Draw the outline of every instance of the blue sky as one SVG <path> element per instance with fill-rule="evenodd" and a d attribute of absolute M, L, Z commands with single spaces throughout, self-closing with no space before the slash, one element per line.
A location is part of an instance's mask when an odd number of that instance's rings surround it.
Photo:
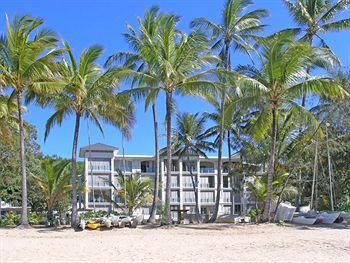
<path fill-rule="evenodd" d="M 44 18 L 46 26 L 52 29 L 63 39 L 67 40 L 74 49 L 74 53 L 78 55 L 85 48 L 93 44 L 101 44 L 104 48 L 104 57 L 99 63 L 103 64 L 106 57 L 118 51 L 127 50 L 128 47 L 121 35 L 125 30 L 125 22 L 135 24 L 136 17 L 142 17 L 146 9 L 154 5 L 159 6 L 162 11 L 176 13 L 182 17 L 179 28 L 185 32 L 189 32 L 189 23 L 194 18 L 204 16 L 216 22 L 220 20 L 220 14 L 224 1 L 220 0 L 127 0 L 123 1 L 103 0 L 62 0 L 58 1 L 38 0 L 2 0 L 0 6 L 0 33 L 5 32 L 5 12 L 11 17 L 15 14 L 21 15 L 26 14 Z M 43 140 L 44 129 L 46 121 L 53 112 L 49 109 L 42 109 L 30 104 L 25 119 L 38 128 L 38 141 L 44 153 L 51 155 L 55 154 L 65 157 L 70 157 L 73 137 L 74 122 L 72 118 L 67 119 L 62 126 L 54 128 L 45 144 Z M 153 154 L 154 150 L 153 143 L 153 135 L 152 116 L 150 111 L 145 113 L 143 102 L 138 102 L 136 116 L 137 122 L 134 128 L 131 141 L 125 143 L 125 149 L 127 154 Z M 265 8 L 269 10 L 271 16 L 263 22 L 269 25 L 266 30 L 266 34 L 288 27 L 292 27 L 293 23 L 282 3 L 282 0 L 256 0 L 255 8 Z M 325 38 L 330 46 L 340 58 L 343 65 L 348 67 L 350 59 L 349 45 L 350 37 L 350 32 L 330 33 Z M 121 135 L 116 129 L 108 125 L 104 125 L 105 136 L 103 137 L 95 127 L 91 128 L 91 137 L 92 143 L 100 142 L 121 147 Z M 197 112 L 210 111 L 210 107 L 199 99 L 178 97 L 176 99 L 178 111 Z M 163 96 L 158 102 L 159 121 L 161 125 L 161 134 L 164 134 L 163 126 L 165 113 L 165 102 Z M 79 147 L 87 144 L 87 123 L 83 121 L 80 133 Z M 233 58 L 233 64 L 247 63 L 247 58 L 241 54 L 236 54 Z M 161 146 L 165 146 L 165 137 L 161 136 Z M 349 10 L 343 16 L 350 17 Z"/>

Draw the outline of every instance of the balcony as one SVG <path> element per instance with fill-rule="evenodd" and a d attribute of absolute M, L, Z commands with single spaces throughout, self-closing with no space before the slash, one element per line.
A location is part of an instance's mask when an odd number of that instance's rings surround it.
<path fill-rule="evenodd" d="M 186 162 L 183 163 L 182 171 L 184 172 L 188 172 L 188 174 L 191 170 L 192 172 L 193 173 L 197 173 L 197 163 L 193 162 L 194 163 L 189 164 Z"/>
<path fill-rule="evenodd" d="M 214 173 L 214 167 L 200 167 L 200 173 L 205 173 L 203 174 L 210 173 Z"/>
<path fill-rule="evenodd" d="M 180 202 L 179 197 L 171 197 L 170 200 L 171 203 L 179 203 Z"/>
<path fill-rule="evenodd" d="M 179 172 L 179 165 L 178 161 L 174 160 L 172 162 L 171 168 L 171 172 Z M 164 163 L 164 172 L 167 172 L 167 161 L 165 158 Z"/>
<path fill-rule="evenodd" d="M 155 162 L 153 161 L 141 161 L 141 172 L 144 173 L 155 173 Z"/>

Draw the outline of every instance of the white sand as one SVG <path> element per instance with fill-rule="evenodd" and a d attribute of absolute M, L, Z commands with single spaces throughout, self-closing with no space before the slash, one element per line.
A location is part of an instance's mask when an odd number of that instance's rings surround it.
<path fill-rule="evenodd" d="M 110 231 L 91 231 L 75 232 L 70 229 L 61 229 L 54 231 L 50 229 L 32 229 L 28 230 L 6 229 L 0 229 L 0 262 L 94 262 L 98 263 L 103 262 L 319 262 L 350 262 L 350 229 L 340 228 L 312 227 L 264 225 L 241 225 L 216 224 L 196 226 L 190 225 L 169 229 L 142 227 L 135 229 L 114 229 Z"/>

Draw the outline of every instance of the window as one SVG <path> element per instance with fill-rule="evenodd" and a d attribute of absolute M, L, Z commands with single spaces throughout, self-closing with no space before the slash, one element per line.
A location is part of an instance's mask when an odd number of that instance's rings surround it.
<path fill-rule="evenodd" d="M 225 188 L 229 188 L 229 181 L 230 181 L 228 176 L 224 176 L 223 179 L 223 187 Z"/>

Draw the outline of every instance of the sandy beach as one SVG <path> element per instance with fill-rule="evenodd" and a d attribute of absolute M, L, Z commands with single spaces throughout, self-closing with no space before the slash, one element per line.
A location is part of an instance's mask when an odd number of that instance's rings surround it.
<path fill-rule="evenodd" d="M 0 262 L 138 262 L 319 262 L 350 262 L 350 230 L 343 227 L 336 228 L 318 227 L 306 227 L 290 225 L 283 226 L 269 225 L 241 225 L 215 224 L 213 225 L 191 225 L 174 227 L 169 229 L 142 226 L 136 229 L 114 229 L 110 231 L 91 231 L 75 232 L 70 229 L 40 229 L 34 228 L 29 230 L 7 229 L 0 229 L 1 243 Z"/>

